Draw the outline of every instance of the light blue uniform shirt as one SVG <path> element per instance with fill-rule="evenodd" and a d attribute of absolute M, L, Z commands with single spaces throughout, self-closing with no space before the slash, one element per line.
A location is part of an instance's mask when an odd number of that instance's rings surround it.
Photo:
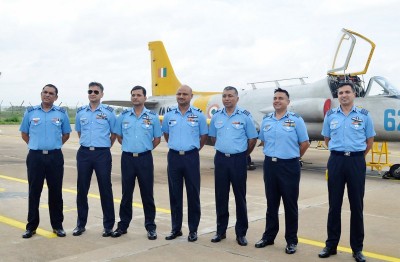
<path fill-rule="evenodd" d="M 248 139 L 257 138 L 258 135 L 250 113 L 247 111 L 238 107 L 237 106 L 231 116 L 228 116 L 225 109 L 219 110 L 212 117 L 209 129 L 209 136 L 215 137 L 216 139 L 215 149 L 223 153 L 231 154 L 241 153 L 248 150 Z"/>
<path fill-rule="evenodd" d="M 200 135 L 206 135 L 208 131 L 206 119 L 201 110 L 194 107 L 190 106 L 188 110 L 183 116 L 178 107 L 172 107 L 164 116 L 162 124 L 162 132 L 169 134 L 168 144 L 169 148 L 178 151 L 188 151 L 196 148 L 199 149 L 200 147 Z"/>
<path fill-rule="evenodd" d="M 275 117 L 275 113 L 271 113 L 264 117 L 260 128 L 259 139 L 264 142 L 264 147 L 263 152 L 266 156 L 275 157 L 282 159 L 290 159 L 300 157 L 300 151 L 299 144 L 309 140 L 306 126 L 303 119 L 295 113 L 287 111 L 283 117 L 279 120 Z"/>
<path fill-rule="evenodd" d="M 80 145 L 87 147 L 111 147 L 110 133 L 115 133 L 115 129 L 116 117 L 112 107 L 101 104 L 96 108 L 96 110 L 92 112 L 89 105 L 84 106 L 80 107 L 77 111 L 75 125 L 75 130 L 81 133 L 80 138 Z"/>
<path fill-rule="evenodd" d="M 325 117 L 321 134 L 325 137 L 330 138 L 329 145 L 329 150 L 332 151 L 352 152 L 365 151 L 366 147 L 366 140 L 376 135 L 374 128 L 372 119 L 366 109 L 356 108 L 354 105 L 348 116 L 344 114 L 340 107 L 335 108 L 328 111 Z"/>
<path fill-rule="evenodd" d="M 65 109 L 53 105 L 51 109 L 46 113 L 42 108 L 40 104 L 39 106 L 28 107 L 24 115 L 20 128 L 21 132 L 29 134 L 29 139 L 28 148 L 34 150 L 48 150 L 61 149 L 62 145 L 62 135 L 71 133 L 71 129 L 69 119 Z"/>
<path fill-rule="evenodd" d="M 128 110 L 124 110 L 121 114 L 117 119 L 116 126 L 116 133 L 123 138 L 122 143 L 122 151 L 126 152 L 135 153 L 141 153 L 153 149 L 153 139 L 158 138 L 162 135 L 160 122 L 159 117 L 157 114 L 151 111 L 146 108 L 143 109 L 139 117 L 137 117 L 134 111 L 134 108 Z"/>

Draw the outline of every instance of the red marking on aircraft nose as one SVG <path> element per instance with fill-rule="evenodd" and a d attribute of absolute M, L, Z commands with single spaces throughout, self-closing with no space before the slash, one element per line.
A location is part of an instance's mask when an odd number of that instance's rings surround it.
<path fill-rule="evenodd" d="M 331 99 L 326 99 L 325 103 L 324 104 L 323 111 L 324 115 L 324 117 L 329 110 L 330 110 L 331 106 Z"/>

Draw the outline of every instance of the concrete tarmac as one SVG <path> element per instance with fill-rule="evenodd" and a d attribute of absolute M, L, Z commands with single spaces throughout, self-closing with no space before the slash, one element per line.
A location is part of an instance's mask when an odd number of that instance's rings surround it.
<path fill-rule="evenodd" d="M 247 199 L 249 223 L 249 229 L 247 234 L 248 246 L 242 247 L 237 244 L 234 228 L 235 220 L 235 205 L 233 191 L 230 198 L 230 221 L 226 239 L 217 244 L 209 241 L 215 233 L 216 225 L 214 190 L 213 147 L 205 146 L 201 152 L 201 196 L 202 214 L 199 230 L 199 239 L 195 242 L 188 242 L 187 213 L 186 196 L 184 196 L 184 213 L 183 236 L 170 241 L 164 239 L 171 229 L 166 163 L 167 145 L 164 141 L 153 152 L 155 167 L 155 198 L 157 209 L 156 219 L 158 239 L 151 241 L 147 239 L 139 190 L 136 184 L 134 195 L 133 219 L 128 229 L 128 233 L 118 238 L 102 238 L 102 214 L 96 177 L 93 173 L 89 197 L 89 214 L 86 232 L 77 237 L 71 235 L 76 225 L 76 153 L 79 146 L 77 135 L 73 132 L 70 139 L 64 146 L 65 170 L 63 186 L 64 212 L 64 228 L 68 235 L 64 238 L 58 238 L 53 232 L 49 221 L 47 187 L 43 189 L 40 208 L 41 221 L 36 235 L 27 240 L 21 237 L 25 230 L 28 201 L 28 189 L 25 160 L 28 151 L 26 145 L 20 137 L 19 126 L 0 126 L 0 261 L 231 261 L 353 261 L 349 241 L 349 231 L 350 211 L 347 197 L 345 192 L 342 213 L 342 235 L 337 254 L 326 259 L 318 259 L 318 254 L 324 245 L 328 210 L 328 199 L 325 170 L 329 153 L 326 149 L 317 148 L 314 142 L 303 159 L 305 163 L 302 170 L 299 201 L 299 238 L 298 251 L 292 255 L 285 254 L 284 223 L 283 205 L 280 211 L 280 230 L 273 246 L 257 249 L 253 246 L 261 237 L 265 227 L 266 203 L 262 171 L 263 154 L 261 148 L 256 148 L 252 156 L 257 166 L 256 170 L 248 172 L 247 187 Z M 400 191 L 400 180 L 383 180 L 376 171 L 368 171 L 364 204 L 365 237 L 364 246 L 364 254 L 368 261 L 400 261 L 400 201 L 397 197 Z M 120 165 L 121 147 L 117 142 L 112 149 L 113 159 L 112 179 L 117 223 L 121 191 Z M 398 143 L 390 143 L 389 147 L 391 163 L 400 163 L 400 148 Z"/>

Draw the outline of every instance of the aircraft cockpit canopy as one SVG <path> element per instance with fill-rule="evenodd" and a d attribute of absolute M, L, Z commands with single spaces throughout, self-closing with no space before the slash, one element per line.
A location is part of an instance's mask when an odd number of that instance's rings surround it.
<path fill-rule="evenodd" d="M 374 76 L 373 78 L 372 76 L 367 87 L 365 96 L 383 96 L 400 97 L 400 91 L 392 84 L 385 78 L 380 76 Z"/>

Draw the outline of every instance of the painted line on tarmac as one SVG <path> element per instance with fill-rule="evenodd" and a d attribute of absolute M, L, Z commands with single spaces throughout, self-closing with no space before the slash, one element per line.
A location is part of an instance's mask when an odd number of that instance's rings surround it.
<path fill-rule="evenodd" d="M 0 175 L 0 178 L 2 178 L 4 179 L 18 182 L 28 184 L 28 181 L 24 179 L 21 179 L 3 175 Z M 171 212 L 169 209 L 161 208 L 156 207 L 156 211 L 161 213 L 170 214 Z M 71 193 L 76 195 L 77 193 L 77 191 L 72 189 L 63 188 L 62 191 L 64 192 Z M 98 199 L 100 199 L 100 195 L 91 193 L 90 194 L 89 192 L 88 197 Z M 143 209 L 143 205 L 139 203 L 134 202 L 132 205 L 134 207 Z M 115 203 L 120 203 L 121 201 L 121 199 L 115 198 L 113 199 Z M 47 187 L 45 184 L 44 187 Z"/>
<path fill-rule="evenodd" d="M 3 223 L 20 229 L 25 230 L 26 226 L 25 223 L 3 216 L 0 215 L 0 223 Z M 55 238 L 57 237 L 55 233 L 43 229 L 37 228 L 36 230 L 36 234 L 48 238 Z"/>
<path fill-rule="evenodd" d="M 400 258 L 393 257 L 375 253 L 363 251 L 363 253 L 366 257 L 378 259 L 383 261 L 396 262 L 400 262 Z M 0 215 L 0 222 L 2 222 L 25 230 L 25 224 L 21 222 L 15 220 L 9 219 L 10 222 L 5 221 L 6 218 Z M 302 238 L 298 238 L 299 243 L 320 247 L 325 247 L 325 243 L 317 241 Z M 37 229 L 37 234 L 50 238 L 57 237 L 53 232 Z M 0 175 L 0 178 L 23 183 L 28 183 L 27 180 L 10 177 L 8 176 Z M 340 251 L 352 254 L 351 248 L 343 247 L 339 246 L 336 248 Z M 168 209 L 160 208 L 156 208 L 157 211 L 163 213 L 170 214 L 171 211 Z M 63 191 L 68 193 L 77 194 L 77 190 L 67 189 L 63 188 Z M 88 197 L 100 199 L 100 195 L 89 193 Z M 143 208 L 143 205 L 138 203 L 133 203 L 133 206 L 139 208 Z M 121 199 L 114 198 L 114 202 L 119 203 L 121 202 Z"/>
<path fill-rule="evenodd" d="M 396 262 L 400 262 L 400 258 L 393 257 L 375 253 L 371 252 L 363 251 L 364 256 L 371 258 L 378 259 L 384 261 Z M 325 247 L 325 243 L 323 242 L 315 241 L 307 239 L 302 238 L 298 238 L 298 242 L 301 243 L 314 246 L 321 247 L 321 248 Z M 338 246 L 336 250 L 341 251 L 347 253 L 352 254 L 352 249 L 347 247 Z"/>

